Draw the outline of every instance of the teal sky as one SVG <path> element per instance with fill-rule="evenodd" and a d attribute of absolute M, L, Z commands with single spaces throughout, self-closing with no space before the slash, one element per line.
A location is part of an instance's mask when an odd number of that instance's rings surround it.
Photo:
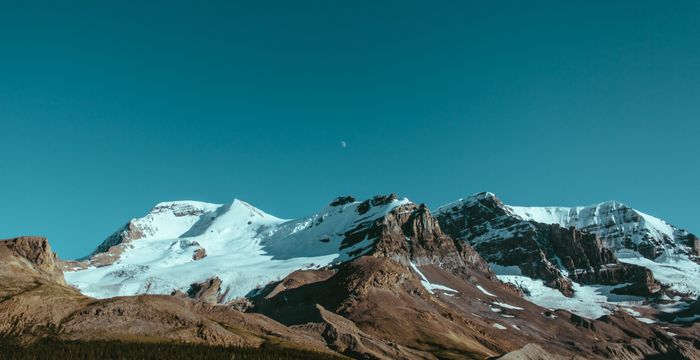
<path fill-rule="evenodd" d="M 164 200 L 189 199 L 223 203 L 239 197 L 276 216 L 291 218 L 313 213 L 341 194 L 363 197 L 391 191 L 434 207 L 475 192 L 491 191 L 513 205 L 585 205 L 614 198 L 695 232 L 700 232 L 700 207 L 698 135 L 700 131 L 700 1 L 354 1 L 150 1 L 27 1 L 0 4 L 0 238 L 33 234 L 47 236 L 62 258 L 84 256 L 115 229 Z"/>

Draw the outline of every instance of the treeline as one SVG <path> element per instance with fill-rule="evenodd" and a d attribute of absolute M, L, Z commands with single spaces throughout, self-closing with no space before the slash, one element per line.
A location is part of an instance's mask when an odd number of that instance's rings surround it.
<path fill-rule="evenodd" d="M 267 360 L 288 359 L 311 360 L 336 360 L 341 357 L 329 354 L 293 349 L 272 345 L 266 345 L 260 348 L 253 348 L 223 347 L 194 344 L 173 343 L 169 344 L 120 342 L 114 341 L 91 341 L 87 342 L 42 340 L 27 346 L 18 345 L 8 339 L 0 339 L 0 359 L 19 359 L 52 359 L 82 359 L 86 360 L 97 359 L 103 360 L 140 359 L 147 360 L 172 359 L 243 360 Z"/>

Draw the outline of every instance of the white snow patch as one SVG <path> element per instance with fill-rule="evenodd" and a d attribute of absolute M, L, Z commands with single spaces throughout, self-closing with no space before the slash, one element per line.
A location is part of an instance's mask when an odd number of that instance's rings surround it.
<path fill-rule="evenodd" d="M 506 303 L 498 302 L 493 302 L 493 304 L 503 308 L 514 310 L 524 310 L 523 308 L 511 305 Z"/>
<path fill-rule="evenodd" d="M 700 265 L 686 257 L 688 256 L 678 254 L 672 255 L 663 255 L 654 260 L 647 259 L 641 256 L 634 257 L 624 256 L 631 254 L 628 252 L 622 252 L 618 251 L 617 254 L 622 256 L 618 259 L 621 262 L 643 266 L 651 270 L 654 274 L 654 278 L 663 284 L 670 286 L 671 289 L 682 293 L 691 294 L 697 297 L 700 295 L 700 282 L 696 279 L 700 279 Z"/>
<path fill-rule="evenodd" d="M 504 330 L 508 329 L 504 326 L 498 323 L 494 323 L 492 326 L 495 328 L 499 329 L 500 330 Z"/>
<path fill-rule="evenodd" d="M 565 296 L 558 290 L 545 286 L 543 280 L 532 279 L 526 276 L 508 275 L 496 275 L 500 280 L 506 282 L 511 283 L 520 288 L 526 292 L 525 299 L 545 308 L 553 309 L 564 309 L 587 318 L 594 319 L 604 315 L 610 314 L 616 306 L 614 302 L 624 305 L 635 304 L 642 299 L 632 296 L 618 296 L 610 293 L 614 286 L 588 285 L 583 286 L 573 282 L 574 296 L 570 298 Z M 624 286 L 627 284 L 617 285 Z"/>
<path fill-rule="evenodd" d="M 480 285 L 475 286 L 483 293 L 488 296 L 495 297 L 497 296 L 491 293 L 485 289 Z"/>
<path fill-rule="evenodd" d="M 637 320 L 643 323 L 647 324 L 651 324 L 656 323 L 656 321 L 648 318 L 642 317 L 636 317 Z"/>
<path fill-rule="evenodd" d="M 622 309 L 626 312 L 632 316 L 637 317 L 641 317 L 641 313 L 633 309 L 624 307 Z"/>
<path fill-rule="evenodd" d="M 694 316 L 684 317 L 678 317 L 674 318 L 672 322 L 679 323 L 686 323 L 695 322 L 696 320 L 700 320 L 700 315 L 692 315 Z"/>
<path fill-rule="evenodd" d="M 423 286 L 429 293 L 434 294 L 434 290 L 441 290 L 447 292 L 452 292 L 457 293 L 458 291 L 443 285 L 435 284 L 430 282 L 414 263 L 411 262 L 410 265 L 413 270 L 418 274 L 421 279 L 421 283 Z"/>
<path fill-rule="evenodd" d="M 687 309 L 689 306 L 687 303 L 683 302 L 674 302 L 676 303 L 662 304 L 654 304 L 654 308 L 665 313 L 673 313 Z"/>
<path fill-rule="evenodd" d="M 573 208 L 575 209 L 564 207 L 530 207 L 508 206 L 512 213 L 525 220 L 548 224 L 559 224 L 564 227 L 570 221 L 572 213 L 584 208 Z"/>

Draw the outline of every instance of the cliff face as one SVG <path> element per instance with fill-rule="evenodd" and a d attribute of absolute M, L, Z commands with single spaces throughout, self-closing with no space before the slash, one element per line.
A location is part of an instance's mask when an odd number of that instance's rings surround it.
<path fill-rule="evenodd" d="M 492 194 L 484 193 L 440 210 L 437 215 L 439 222 L 449 235 L 473 246 L 486 261 L 502 266 L 515 266 L 526 276 L 544 280 L 546 285 L 557 289 L 567 296 L 573 295 L 572 280 L 584 284 L 593 284 L 616 285 L 628 283 L 633 285 L 615 291 L 645 295 L 653 294 L 660 289 L 651 272 L 639 266 L 619 262 L 613 250 L 609 248 L 598 233 L 584 231 L 577 228 L 526 220 L 518 216 L 508 207 Z"/>
<path fill-rule="evenodd" d="M 552 251 L 547 254 L 553 254 L 557 257 L 567 273 L 568 278 L 582 284 L 616 285 L 628 283 L 632 285 L 616 289 L 615 292 L 641 295 L 645 296 L 655 294 L 661 287 L 655 280 L 652 272 L 644 267 L 619 262 L 613 251 L 605 247 L 600 238 L 594 234 L 585 233 L 573 228 L 563 228 L 556 224 L 535 224 L 536 234 L 540 239 L 540 243 L 549 242 Z"/>

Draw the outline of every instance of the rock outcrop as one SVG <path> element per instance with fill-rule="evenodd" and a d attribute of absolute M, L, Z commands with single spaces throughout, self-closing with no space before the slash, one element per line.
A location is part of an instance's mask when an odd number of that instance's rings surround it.
<path fill-rule="evenodd" d="M 220 294 L 221 288 L 221 281 L 217 276 L 208 280 L 202 282 L 196 283 L 191 284 L 190 288 L 187 293 L 190 298 L 197 299 L 207 303 L 214 304 L 219 303 L 224 294 Z"/>
<path fill-rule="evenodd" d="M 200 260 L 207 256 L 206 254 L 206 250 L 203 248 L 199 248 L 195 250 L 192 258 L 196 261 L 196 260 Z"/>
<path fill-rule="evenodd" d="M 52 250 L 46 238 L 28 236 L 0 241 L 0 245 L 7 249 L 11 254 L 6 255 L 6 258 L 13 258 L 22 261 L 28 261 L 31 269 L 37 272 L 39 276 L 43 276 L 53 281 L 62 284 L 66 284 L 56 255 Z"/>
<path fill-rule="evenodd" d="M 424 204 L 407 203 L 396 208 L 379 218 L 369 223 L 363 223 L 345 233 L 345 237 L 341 245 L 341 249 L 354 245 L 365 239 L 373 239 L 374 241 L 370 254 L 377 256 L 385 256 L 407 265 L 412 262 L 417 265 L 438 264 L 440 267 L 465 274 L 472 270 L 490 274 L 488 265 L 484 260 L 469 244 L 456 241 L 442 231 L 440 225 Z M 369 210 L 364 207 L 379 206 L 397 198 L 392 194 L 387 196 L 377 196 L 360 204 L 357 209 L 360 215 Z"/>

